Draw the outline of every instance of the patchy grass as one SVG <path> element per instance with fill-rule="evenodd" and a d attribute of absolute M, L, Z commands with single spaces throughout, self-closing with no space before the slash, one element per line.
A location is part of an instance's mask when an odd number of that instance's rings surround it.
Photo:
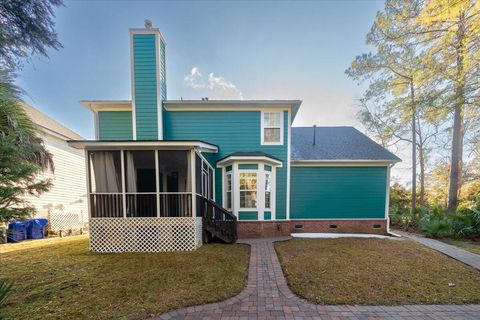
<path fill-rule="evenodd" d="M 437 239 L 445 243 L 453 245 L 458 247 L 476 254 L 480 254 L 480 242 L 476 242 L 465 240 L 444 239 Z"/>
<path fill-rule="evenodd" d="M 0 275 L 14 282 L 13 291 L 0 310 L 0 318 L 13 319 L 77 319 L 81 318 L 110 319 L 143 319 L 155 314 L 160 314 L 172 309 L 222 300 L 240 292 L 245 286 L 248 266 L 249 248 L 243 245 L 208 244 L 193 252 L 155 253 L 128 253 L 106 254 L 88 252 L 88 241 L 86 237 L 74 237 L 58 241 L 38 240 L 16 246 L 0 247 L 4 252 L 0 254 Z"/>
<path fill-rule="evenodd" d="M 356 304 L 379 305 L 418 304 L 459 304 L 480 302 L 480 272 L 450 258 L 412 241 L 402 240 L 344 238 L 340 239 L 296 239 L 275 244 L 276 249 L 289 285 L 295 293 L 317 304 Z"/>

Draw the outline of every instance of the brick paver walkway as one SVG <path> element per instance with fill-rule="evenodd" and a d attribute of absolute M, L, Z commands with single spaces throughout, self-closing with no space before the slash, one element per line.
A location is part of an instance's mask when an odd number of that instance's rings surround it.
<path fill-rule="evenodd" d="M 430 248 L 440 252 L 464 263 L 480 271 L 480 255 L 475 254 L 468 251 L 455 246 L 451 245 L 445 243 L 434 239 L 426 238 L 422 236 L 406 232 L 400 231 L 395 230 L 394 233 L 413 240 L 418 242 Z M 480 314 L 477 318 L 480 319 Z"/>
<path fill-rule="evenodd" d="M 251 252 L 247 287 L 237 296 L 221 302 L 171 311 L 156 318 L 157 319 L 332 319 L 340 320 L 353 319 L 397 319 L 480 319 L 480 305 L 416 305 L 394 306 L 335 306 L 315 305 L 297 297 L 291 292 L 287 285 L 272 242 L 279 239 L 256 239 L 240 241 L 251 245 Z"/>

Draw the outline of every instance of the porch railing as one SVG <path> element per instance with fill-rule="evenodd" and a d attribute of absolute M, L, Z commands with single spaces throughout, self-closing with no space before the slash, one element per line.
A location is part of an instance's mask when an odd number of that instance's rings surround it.
<path fill-rule="evenodd" d="M 215 236 L 227 243 L 235 243 L 237 240 L 237 223 L 236 225 L 237 218 L 230 212 L 213 201 L 206 198 L 200 195 L 197 195 L 197 199 L 200 203 L 200 209 L 202 213 L 204 230 L 211 235 Z"/>
<path fill-rule="evenodd" d="M 91 218 L 147 217 L 192 217 L 192 194 L 189 192 L 176 192 L 170 193 L 93 193 L 89 195 Z"/>

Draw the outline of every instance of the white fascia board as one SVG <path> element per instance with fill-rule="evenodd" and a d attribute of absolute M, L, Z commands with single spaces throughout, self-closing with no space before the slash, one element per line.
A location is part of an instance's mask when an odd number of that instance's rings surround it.
<path fill-rule="evenodd" d="M 392 166 L 395 162 L 391 160 L 291 160 L 291 167 L 316 166 L 349 166 L 353 165 L 360 166 Z"/>
<path fill-rule="evenodd" d="M 79 103 L 84 106 L 93 112 L 104 111 L 132 111 L 132 101 L 128 100 L 107 100 L 103 101 L 93 100 L 83 100 Z"/>
<path fill-rule="evenodd" d="M 255 162 L 259 161 L 279 167 L 282 167 L 282 162 L 268 157 L 262 156 L 231 156 L 222 160 L 217 163 L 217 167 L 221 167 L 226 166 L 234 162 Z"/>
<path fill-rule="evenodd" d="M 78 149 L 100 150 L 113 149 L 167 149 L 188 150 L 196 148 L 204 152 L 211 152 L 215 153 L 219 151 L 216 146 L 202 142 L 192 141 L 117 141 L 68 141 L 68 144 L 72 147 Z"/>

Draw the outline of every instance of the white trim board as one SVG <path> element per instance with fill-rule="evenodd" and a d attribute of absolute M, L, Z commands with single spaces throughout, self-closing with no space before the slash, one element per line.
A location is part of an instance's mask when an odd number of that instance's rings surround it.
<path fill-rule="evenodd" d="M 397 240 L 395 239 L 397 238 L 388 236 L 373 234 L 350 234 L 330 233 L 293 233 L 290 235 L 294 238 L 371 238 L 386 239 L 390 239 Z"/>

